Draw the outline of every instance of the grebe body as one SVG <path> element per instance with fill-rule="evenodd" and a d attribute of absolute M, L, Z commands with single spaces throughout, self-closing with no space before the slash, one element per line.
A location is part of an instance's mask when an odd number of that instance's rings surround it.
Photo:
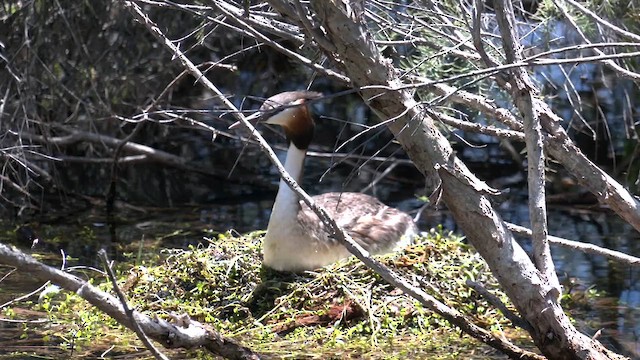
<path fill-rule="evenodd" d="M 330 264 L 352 255 L 346 248 L 334 239 L 318 217 L 289 187 L 284 181 L 280 179 L 279 188 L 272 211 L 264 240 L 264 265 L 280 271 L 297 271 L 310 270 Z M 347 192 L 334 192 L 313 196 L 314 202 L 323 207 L 350 236 L 371 254 L 387 253 L 405 245 L 417 234 L 417 228 L 409 215 L 399 210 L 387 206 L 375 198 L 366 194 Z M 284 129 L 289 145 L 284 166 L 287 171 L 298 183 L 301 179 L 307 149 L 312 139 L 315 126 L 310 110 L 305 103 L 306 100 L 318 98 L 322 94 L 306 91 L 284 92 L 267 99 L 259 110 L 267 116 L 266 123 L 279 125 Z"/>

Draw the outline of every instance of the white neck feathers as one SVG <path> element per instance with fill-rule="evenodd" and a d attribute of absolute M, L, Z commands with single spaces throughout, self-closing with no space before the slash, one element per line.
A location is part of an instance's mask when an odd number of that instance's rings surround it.
<path fill-rule="evenodd" d="M 279 184 L 279 188 L 270 219 L 268 231 L 275 222 L 282 222 L 286 219 L 295 219 L 299 208 L 298 202 L 299 200 L 297 195 L 282 178 Z M 306 154 L 306 150 L 300 150 L 292 143 L 290 143 L 286 156 L 284 167 L 291 177 L 298 182 L 300 181 L 303 169 L 304 161 Z"/>
<path fill-rule="evenodd" d="M 298 197 L 281 178 L 277 196 L 272 211 L 264 242 L 264 264 L 279 271 L 295 269 L 300 270 L 311 267 L 301 265 L 309 255 L 313 253 L 312 247 L 316 245 L 304 238 L 302 230 L 298 222 L 297 216 L 300 209 Z M 286 171 L 298 182 L 301 177 L 306 150 L 300 150 L 291 141 L 284 166 Z"/>

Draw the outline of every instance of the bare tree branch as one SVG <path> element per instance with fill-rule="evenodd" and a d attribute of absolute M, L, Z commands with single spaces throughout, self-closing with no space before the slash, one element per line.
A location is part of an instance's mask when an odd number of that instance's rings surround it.
<path fill-rule="evenodd" d="M 105 250 L 102 249 L 97 253 L 102 262 L 108 276 L 117 295 L 121 305 L 131 324 L 135 333 L 145 346 L 153 355 L 156 359 L 165 360 L 169 360 L 169 358 L 157 348 L 153 344 L 143 330 L 140 325 L 136 320 L 133 309 L 131 309 L 128 305 L 126 297 L 118 285 L 117 280 L 110 263 Z"/>
<path fill-rule="evenodd" d="M 135 320 L 148 336 L 168 348 L 181 348 L 190 349 L 200 347 L 204 347 L 213 353 L 232 359 L 260 359 L 259 355 L 229 339 L 223 337 L 212 329 L 191 320 L 185 327 L 179 327 L 159 318 L 152 318 L 133 310 L 133 316 Z M 119 323 L 132 330 L 134 326 L 119 301 L 111 295 L 101 291 L 87 282 L 65 272 L 45 265 L 39 262 L 32 257 L 4 244 L 0 243 L 0 263 L 15 267 L 20 271 L 24 272 L 41 281 L 49 281 L 69 291 L 73 291 L 97 308 L 110 316 Z"/>
<path fill-rule="evenodd" d="M 613 70 L 620 74 L 621 76 L 626 77 L 632 79 L 636 81 L 640 80 L 640 74 L 637 73 L 624 68 L 615 63 L 612 59 L 607 59 L 603 62 Z M 589 40 L 564 7 L 558 4 L 557 0 L 552 0 L 556 6 L 563 14 L 567 19 L 575 31 L 578 33 L 585 43 L 591 43 L 591 41 Z M 601 56 L 605 56 L 607 55 L 595 47 L 593 50 L 597 55 Z"/>
<path fill-rule="evenodd" d="M 558 302 L 562 292 L 551 255 L 547 237 L 548 235 L 545 193 L 545 161 L 543 137 L 539 114 L 534 106 L 534 96 L 537 92 L 536 88 L 524 67 L 511 70 L 512 95 L 519 110 L 522 113 L 527 153 L 528 176 L 529 212 L 532 233 L 534 262 L 554 291 L 548 294 L 550 301 Z M 511 1 L 494 3 L 496 14 L 502 37 L 507 62 L 519 62 L 522 58 L 522 49 L 515 25 L 516 21 Z"/>
<path fill-rule="evenodd" d="M 621 36 L 629 38 L 640 42 L 640 36 L 620 28 L 603 19 L 593 12 L 574 0 L 564 0 L 573 6 L 577 8 L 586 15 L 591 18 L 599 24 L 606 27 Z M 556 2 L 556 6 L 560 5 Z"/>
<path fill-rule="evenodd" d="M 585 253 L 600 255 L 619 262 L 633 266 L 640 266 L 640 258 L 636 257 L 617 251 L 604 248 L 591 244 L 570 240 L 555 236 L 550 235 L 548 238 L 550 243 L 581 251 Z M 531 236 L 531 230 L 524 227 L 509 223 L 507 223 L 507 227 L 513 232 L 522 235 Z"/>
<path fill-rule="evenodd" d="M 465 283 L 477 292 L 501 312 L 516 326 L 520 327 L 528 331 L 532 331 L 531 325 L 515 314 L 496 296 L 487 290 L 482 284 L 469 280 L 468 279 Z"/>
<path fill-rule="evenodd" d="M 341 59 L 351 59 L 343 63 L 345 72 L 360 89 L 363 97 L 370 107 L 383 119 L 395 119 L 387 124 L 419 169 L 434 185 L 441 178 L 442 198 L 473 245 L 487 262 L 499 281 L 522 315 L 533 327 L 532 337 L 543 353 L 555 358 L 574 358 L 580 352 L 584 358 L 619 357 L 591 339 L 577 331 L 557 303 L 548 300 L 548 294 L 552 287 L 541 277 L 522 248 L 517 244 L 503 222 L 490 203 L 491 190 L 474 176 L 454 154 L 449 144 L 435 126 L 433 120 L 422 112 L 410 93 L 398 84 L 397 73 L 370 43 L 361 21 L 357 16 L 357 3 L 352 1 L 338 4 L 333 2 L 311 2 L 313 7 Z"/>

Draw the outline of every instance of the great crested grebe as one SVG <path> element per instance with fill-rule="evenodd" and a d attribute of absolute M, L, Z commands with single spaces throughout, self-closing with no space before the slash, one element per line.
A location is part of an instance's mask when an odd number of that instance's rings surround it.
<path fill-rule="evenodd" d="M 351 255 L 347 249 L 331 236 L 314 212 L 295 194 L 281 178 L 264 240 L 264 265 L 279 271 L 299 271 L 315 269 L 335 262 Z M 313 196 L 314 202 L 323 207 L 350 236 L 371 254 L 387 253 L 407 244 L 411 238 L 417 234 L 417 228 L 409 215 L 397 209 L 386 206 L 374 197 L 362 193 L 344 192 L 334 192 Z M 315 124 L 306 100 L 319 98 L 321 94 L 308 91 L 293 91 L 281 93 L 271 97 L 264 102 L 258 113 L 267 117 L 265 123 L 279 125 L 284 129 L 289 145 L 284 166 L 288 173 L 298 182 L 301 178 L 306 152 L 314 134 Z"/>

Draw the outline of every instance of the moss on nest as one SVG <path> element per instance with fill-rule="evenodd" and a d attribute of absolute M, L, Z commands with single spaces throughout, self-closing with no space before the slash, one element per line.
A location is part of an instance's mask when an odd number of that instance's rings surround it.
<path fill-rule="evenodd" d="M 208 240 L 208 246 L 203 245 L 184 250 L 166 250 L 164 264 L 154 267 L 133 267 L 124 287 L 134 297 L 139 309 L 156 313 L 169 312 L 186 313 L 196 320 L 212 325 L 225 335 L 236 338 L 255 350 L 282 356 L 321 356 L 328 353 L 343 356 L 393 357 L 432 351 L 431 347 L 443 345 L 437 338 L 444 336 L 447 342 L 454 338 L 466 343 L 449 324 L 388 283 L 354 257 L 312 272 L 298 274 L 280 273 L 261 267 L 261 231 L 241 236 L 222 234 Z M 483 260 L 458 238 L 439 229 L 431 231 L 401 252 L 380 257 L 382 262 L 402 273 L 433 296 L 464 313 L 480 325 L 498 331 L 508 322 L 464 283 L 469 279 L 482 283 L 507 302 L 507 298 L 497 290 L 497 284 Z"/>

